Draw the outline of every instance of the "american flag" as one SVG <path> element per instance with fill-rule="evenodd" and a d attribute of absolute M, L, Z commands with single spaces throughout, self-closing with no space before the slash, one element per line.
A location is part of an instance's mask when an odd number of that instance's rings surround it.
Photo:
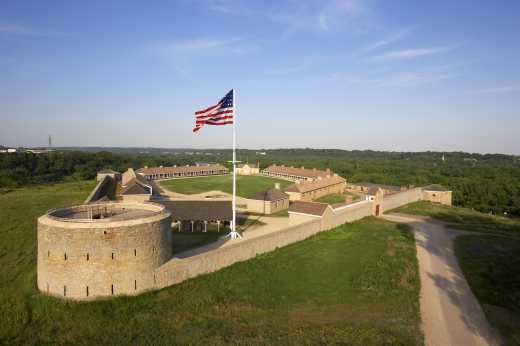
<path fill-rule="evenodd" d="M 196 132 L 202 128 L 205 124 L 210 125 L 220 125 L 233 124 L 234 112 L 234 92 L 232 88 L 217 104 L 205 109 L 195 112 L 196 122 L 192 132 Z"/>

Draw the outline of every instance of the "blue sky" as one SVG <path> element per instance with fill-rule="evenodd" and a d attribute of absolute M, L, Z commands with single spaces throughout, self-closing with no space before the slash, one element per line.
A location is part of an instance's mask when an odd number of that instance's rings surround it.
<path fill-rule="evenodd" d="M 52 134 L 56 146 L 131 146 L 225 148 L 231 145 L 231 127 L 205 127 L 195 135 L 191 132 L 194 110 L 213 104 L 231 88 L 237 89 L 237 137 L 240 148 L 304 147 L 416 151 L 421 150 L 520 153 L 520 52 L 518 37 L 520 30 L 520 1 L 392 1 L 360 0 L 236 1 L 232 0 L 126 1 L 4 1 L 0 3 L 0 145 L 45 146 L 48 134 Z"/>

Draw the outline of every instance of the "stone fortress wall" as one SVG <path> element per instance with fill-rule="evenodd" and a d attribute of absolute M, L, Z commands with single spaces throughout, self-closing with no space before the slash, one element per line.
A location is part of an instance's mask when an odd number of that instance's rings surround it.
<path fill-rule="evenodd" d="M 163 207 L 152 203 L 114 203 L 92 204 L 55 210 L 38 219 L 38 288 L 42 291 L 62 298 L 81 300 L 120 295 L 135 295 L 148 290 L 166 287 L 203 274 L 213 272 L 235 263 L 253 258 L 257 255 L 303 240 L 319 232 L 331 229 L 340 225 L 384 212 L 415 201 L 424 200 L 451 204 L 451 191 L 430 191 L 423 188 L 416 188 L 386 196 L 381 192 L 375 198 L 339 206 L 327 206 L 322 215 L 298 213 L 290 213 L 288 227 L 284 229 L 184 258 L 174 258 L 172 252 L 171 216 Z"/>
<path fill-rule="evenodd" d="M 38 219 L 37 285 L 40 290 L 52 295 L 81 300 L 125 294 L 133 295 L 156 287 L 155 269 L 172 258 L 171 216 L 162 206 L 151 204 L 137 204 L 109 203 L 103 204 L 73 207 L 51 211 Z M 92 219 L 103 216 L 107 218 Z"/>
<path fill-rule="evenodd" d="M 423 199 L 423 188 L 412 188 L 414 189 L 407 190 L 386 196 L 385 195 L 383 199 L 381 205 L 381 213 L 384 213 L 386 211 L 391 210 L 409 203 L 415 202 L 419 201 Z M 424 197 L 428 198 L 426 195 Z"/>

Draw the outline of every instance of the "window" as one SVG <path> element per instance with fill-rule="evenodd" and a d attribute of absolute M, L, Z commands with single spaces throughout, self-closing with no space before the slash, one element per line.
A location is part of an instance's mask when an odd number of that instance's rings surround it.
<path fill-rule="evenodd" d="M 89 288 L 90 287 L 86 286 L 86 295 L 88 298 L 89 294 Z"/>
<path fill-rule="evenodd" d="M 137 288 L 137 282 L 138 281 L 134 280 L 134 290 L 138 289 Z"/>
<path fill-rule="evenodd" d="M 114 286 L 112 283 L 111 288 L 111 294 L 114 295 Z"/>
<path fill-rule="evenodd" d="M 113 261 L 114 259 L 114 253 L 112 251 L 112 255 L 111 256 Z"/>
<path fill-rule="evenodd" d="M 86 256 L 86 260 L 89 261 L 89 253 L 87 253 Z"/>
<path fill-rule="evenodd" d="M 67 260 L 67 255 L 68 254 L 64 253 L 64 260 Z"/>
<path fill-rule="evenodd" d="M 136 249 L 134 249 L 134 256 L 136 256 Z"/>

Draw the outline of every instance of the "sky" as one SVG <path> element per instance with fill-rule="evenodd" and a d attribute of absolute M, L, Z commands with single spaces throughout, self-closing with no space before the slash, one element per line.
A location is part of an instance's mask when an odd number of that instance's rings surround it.
<path fill-rule="evenodd" d="M 229 148 L 231 144 L 231 126 L 206 126 L 196 134 L 192 133 L 195 111 L 214 104 L 232 88 L 236 91 L 236 122 L 238 146 L 242 148 L 288 148 L 301 147 L 399 151 L 457 151 L 520 154 L 520 1 L 476 1 L 296 0 L 286 1 L 194 0 L 162 1 L 4 1 L 0 1 L 0 144 L 12 146 L 45 146 L 51 134 L 54 146 L 100 146 L 194 148 Z"/>

